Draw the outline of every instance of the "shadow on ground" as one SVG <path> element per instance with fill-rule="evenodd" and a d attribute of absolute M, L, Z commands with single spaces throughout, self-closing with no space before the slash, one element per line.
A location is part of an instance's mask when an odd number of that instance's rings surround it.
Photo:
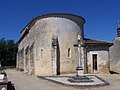
<path fill-rule="evenodd" d="M 10 80 L 7 85 L 7 90 L 15 90 L 14 84 L 10 83 L 12 82 Z"/>
<path fill-rule="evenodd" d="M 110 74 L 119 74 L 119 73 L 112 71 L 110 71 Z"/>

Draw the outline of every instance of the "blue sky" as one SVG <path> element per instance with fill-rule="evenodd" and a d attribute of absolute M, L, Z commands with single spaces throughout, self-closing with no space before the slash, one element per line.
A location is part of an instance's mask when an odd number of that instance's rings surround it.
<path fill-rule="evenodd" d="M 86 37 L 99 40 L 112 41 L 116 36 L 117 23 L 120 19 L 120 0 L 1 0 L 0 3 L 0 38 L 4 37 L 7 39 L 12 39 L 16 41 L 20 38 L 20 32 L 29 22 L 31 20 L 35 17 L 43 14 L 59 12 L 64 13 L 70 13 L 74 14 L 79 15 L 85 18 L 86 22 L 84 28 L 85 33 L 85 37 Z"/>

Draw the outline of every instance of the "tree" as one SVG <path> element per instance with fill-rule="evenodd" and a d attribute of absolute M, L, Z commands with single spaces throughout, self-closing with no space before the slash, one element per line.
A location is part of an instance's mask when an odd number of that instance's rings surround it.
<path fill-rule="evenodd" d="M 5 40 L 5 38 L 1 38 L 0 41 L 0 61 L 2 66 L 15 66 L 16 64 L 16 60 L 17 48 L 17 44 L 13 41 L 15 40 Z"/>

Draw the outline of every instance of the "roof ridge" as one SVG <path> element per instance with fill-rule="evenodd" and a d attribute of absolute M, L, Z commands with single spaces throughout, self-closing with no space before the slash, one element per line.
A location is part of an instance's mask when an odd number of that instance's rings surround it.
<path fill-rule="evenodd" d="M 84 38 L 84 40 L 87 40 L 98 41 L 109 43 L 113 43 L 112 42 L 103 40 L 99 40 L 88 38 Z"/>

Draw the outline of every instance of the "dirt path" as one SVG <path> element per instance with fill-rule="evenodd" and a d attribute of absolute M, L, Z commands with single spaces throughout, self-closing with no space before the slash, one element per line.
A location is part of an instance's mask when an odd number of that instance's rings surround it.
<path fill-rule="evenodd" d="M 12 82 L 14 85 L 15 90 L 120 90 L 120 75 L 98 75 L 101 77 L 105 80 L 109 82 L 111 84 L 107 86 L 94 87 L 91 87 L 87 88 L 89 87 L 84 88 L 74 87 L 65 86 L 53 83 L 46 80 L 40 79 L 35 76 L 33 76 L 27 75 L 22 72 L 17 71 L 12 69 L 8 69 L 7 71 L 6 69 L 6 72 L 8 76 L 8 80 Z"/>

